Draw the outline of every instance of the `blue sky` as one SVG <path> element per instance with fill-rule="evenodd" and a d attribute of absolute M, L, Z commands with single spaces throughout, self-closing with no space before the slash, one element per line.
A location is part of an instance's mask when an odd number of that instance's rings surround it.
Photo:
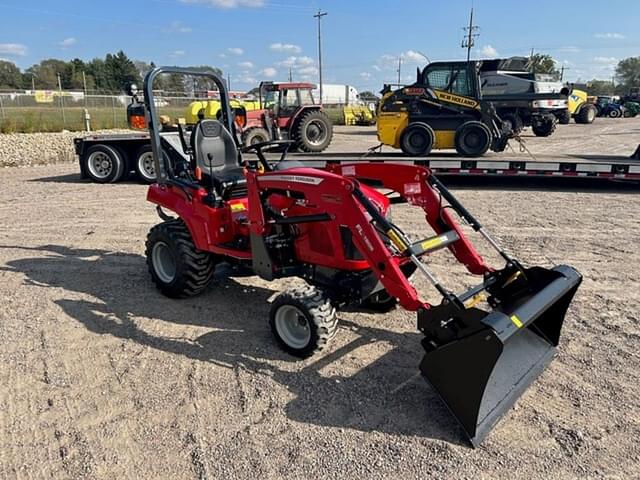
<path fill-rule="evenodd" d="M 12 60 L 23 69 L 47 57 L 89 59 L 122 49 L 132 58 L 163 64 L 218 66 L 231 75 L 232 89 L 249 89 L 261 79 L 285 80 L 292 69 L 294 79 L 317 81 L 317 24 L 312 15 L 320 8 L 329 13 L 323 20 L 323 70 L 325 83 L 350 83 L 360 90 L 380 90 L 384 82 L 396 82 L 398 57 L 403 57 L 402 80 L 407 83 L 414 79 L 416 67 L 426 63 L 423 53 L 432 60 L 461 59 L 465 54 L 460 45 L 472 0 L 329 0 L 307 1 L 279 0 L 38 0 L 0 0 L 0 58 Z M 640 55 L 640 0 L 555 0 L 519 1 L 474 0 L 476 23 L 480 28 L 473 57 L 528 55 L 531 50 L 551 54 L 567 68 L 565 78 L 571 80 L 610 79 L 618 59 Z"/>

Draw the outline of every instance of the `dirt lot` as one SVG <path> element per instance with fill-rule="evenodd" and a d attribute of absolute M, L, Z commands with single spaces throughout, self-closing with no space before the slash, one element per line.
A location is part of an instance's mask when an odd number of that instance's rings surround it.
<path fill-rule="evenodd" d="M 287 282 L 266 283 L 254 277 L 219 279 L 200 297 L 182 301 L 164 299 L 150 284 L 143 255 L 145 234 L 159 220 L 145 198 L 145 187 L 138 184 L 95 185 L 79 181 L 75 164 L 0 169 L 0 298 L 0 383 L 0 478 L 197 478 L 456 478 L 479 479 L 640 478 L 640 326 L 640 281 L 637 274 L 640 263 L 640 196 L 637 191 L 597 190 L 560 190 L 544 186 L 528 189 L 456 187 L 455 192 L 511 250 L 529 264 L 568 263 L 586 277 L 567 318 L 558 357 L 476 451 L 466 445 L 461 431 L 430 388 L 416 373 L 423 353 L 413 314 L 400 310 L 383 317 L 361 312 L 340 313 L 341 328 L 333 346 L 318 358 L 297 362 L 279 350 L 267 327 L 268 298 Z M 445 252 L 428 260 L 434 272 L 456 290 L 473 282 Z M 419 214 L 401 207 L 394 215 L 407 230 L 418 234 L 425 229 Z M 362 143 L 356 135 L 337 134 L 335 148 Z M 428 299 L 437 300 L 431 289 L 422 281 L 415 282 Z M 575 135 L 577 126 L 569 126 L 563 135 Z M 478 238 L 482 253 L 495 259 Z"/>

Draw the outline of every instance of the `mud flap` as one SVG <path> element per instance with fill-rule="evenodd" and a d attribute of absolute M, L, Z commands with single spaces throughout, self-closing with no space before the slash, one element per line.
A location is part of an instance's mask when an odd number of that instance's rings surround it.
<path fill-rule="evenodd" d="M 438 307 L 418 313 L 419 328 L 427 333 L 423 345 L 427 351 L 420 365 L 422 373 L 437 392 L 463 428 L 473 446 L 478 446 L 499 420 L 546 367 L 555 353 L 566 312 L 582 279 L 581 275 L 571 267 L 559 266 L 551 270 L 536 267 L 526 270 L 526 294 L 521 289 L 515 298 L 504 299 L 490 312 L 474 308 L 456 311 L 450 322 L 442 322 Z M 446 333 L 434 333 L 434 328 L 447 329 Z M 459 327 L 455 333 L 450 333 L 455 324 Z"/>

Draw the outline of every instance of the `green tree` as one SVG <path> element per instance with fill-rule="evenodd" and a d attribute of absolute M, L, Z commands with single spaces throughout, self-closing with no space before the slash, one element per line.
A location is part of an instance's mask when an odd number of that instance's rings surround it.
<path fill-rule="evenodd" d="M 589 94 L 598 96 L 602 95 L 609 96 L 614 94 L 615 92 L 614 84 L 610 81 L 607 81 L 594 79 L 588 83 L 588 90 Z"/>
<path fill-rule="evenodd" d="M 26 70 L 25 81 L 27 81 L 30 87 L 32 75 L 37 89 L 44 89 L 53 90 L 58 88 L 58 75 L 60 75 L 62 82 L 67 72 L 67 63 L 58 59 L 46 59 L 37 64 L 33 65 Z"/>
<path fill-rule="evenodd" d="M 618 64 L 616 70 L 616 76 L 618 81 L 621 85 L 622 90 L 627 91 L 633 87 L 640 87 L 640 57 L 631 57 L 621 60 Z"/>
<path fill-rule="evenodd" d="M 19 68 L 13 63 L 8 61 L 0 60 L 0 89 L 19 89 L 22 85 L 22 75 Z"/>
<path fill-rule="evenodd" d="M 535 54 L 529 58 L 529 70 L 534 73 L 545 74 L 551 74 L 555 75 L 560 74 L 556 67 L 556 63 L 552 56 L 547 54 Z"/>
<path fill-rule="evenodd" d="M 105 81 L 106 85 L 100 87 L 113 91 L 124 91 L 129 83 L 138 83 L 139 85 L 141 78 L 140 74 L 133 61 L 128 58 L 122 50 L 114 54 L 107 54 L 104 61 Z"/>

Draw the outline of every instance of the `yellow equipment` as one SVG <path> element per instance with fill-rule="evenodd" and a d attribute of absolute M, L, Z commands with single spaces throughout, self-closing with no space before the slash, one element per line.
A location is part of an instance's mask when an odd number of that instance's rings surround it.
<path fill-rule="evenodd" d="M 185 119 L 187 124 L 196 124 L 199 120 L 199 115 L 202 111 L 204 118 L 211 119 L 217 119 L 221 106 L 220 101 L 216 100 L 205 100 L 201 101 L 193 101 L 187 108 Z M 233 108 L 240 107 L 244 107 L 246 111 L 251 111 L 260 109 L 260 102 L 256 100 L 244 100 L 230 99 L 230 106 Z"/>
<path fill-rule="evenodd" d="M 418 76 L 416 83 L 393 91 L 386 85 L 378 110 L 377 131 L 379 141 L 383 144 L 401 149 L 405 154 L 415 156 L 426 156 L 434 149 L 455 149 L 462 156 L 481 156 L 490 149 L 498 152 L 504 150 L 511 132 L 502 129 L 502 123 L 491 104 L 482 100 L 476 62 L 436 62 L 428 65 Z"/>
<path fill-rule="evenodd" d="M 573 89 L 568 97 L 568 107 L 569 113 L 574 119 L 576 123 L 583 124 L 592 124 L 597 115 L 597 108 L 589 101 L 588 94 L 581 90 Z"/>

